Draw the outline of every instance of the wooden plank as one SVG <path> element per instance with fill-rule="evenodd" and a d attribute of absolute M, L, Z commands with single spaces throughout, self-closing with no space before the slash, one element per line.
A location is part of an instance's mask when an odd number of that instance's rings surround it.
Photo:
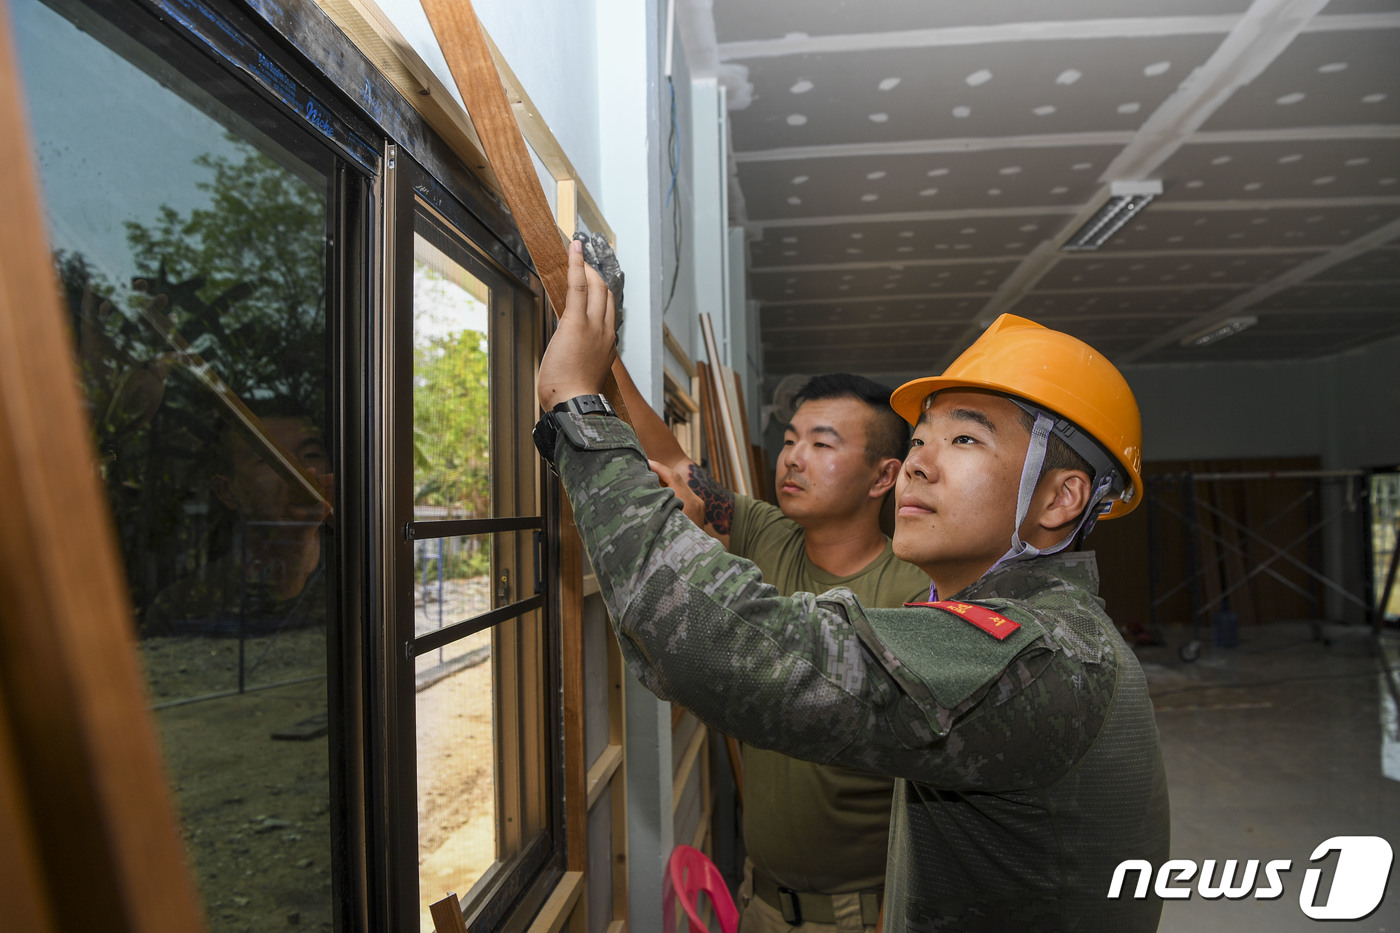
<path fill-rule="evenodd" d="M 736 442 L 733 452 L 736 464 L 743 472 L 748 489 L 748 494 L 756 497 L 756 479 L 752 461 L 750 436 L 741 380 L 737 372 L 726 366 L 723 371 L 726 378 L 726 386 L 731 415 L 735 428 Z"/>
<path fill-rule="evenodd" d="M 694 363 L 689 357 L 684 348 L 667 325 L 663 323 L 663 342 L 665 347 L 683 368 L 689 377 L 694 378 L 696 374 Z"/>
<path fill-rule="evenodd" d="M 750 489 L 737 452 L 741 450 L 738 439 L 736 422 L 733 415 L 725 373 L 726 368 L 720 359 L 709 314 L 701 313 L 700 318 L 702 333 L 710 363 L 710 370 L 713 377 L 711 381 L 715 394 L 718 418 L 716 434 L 721 443 L 721 451 L 731 470 L 731 482 L 727 485 L 732 491 L 746 496 L 750 495 Z"/>
<path fill-rule="evenodd" d="M 0 200 L 7 214 L 0 228 L 0 515 L 0 691 L 36 853 L 41 891 L 27 890 L 30 903 L 46 902 L 58 929 L 153 933 L 203 930 L 202 912 L 187 866 L 133 639 L 134 622 L 106 497 L 99 482 L 66 316 L 62 308 L 36 185 L 37 172 L 24 113 L 8 5 L 0 6 L 0 152 L 7 170 L 0 174 Z"/>
<path fill-rule="evenodd" d="M 433 920 L 435 933 L 468 933 L 458 897 L 454 891 L 442 899 L 429 905 L 430 914 Z"/>
<path fill-rule="evenodd" d="M 714 796 L 712 782 L 711 742 L 707 736 L 703 746 L 699 765 L 701 781 L 701 792 L 702 809 L 693 846 L 711 855 L 707 845 L 714 814 Z"/>
<path fill-rule="evenodd" d="M 622 746 L 609 744 L 589 770 L 587 780 L 587 808 L 591 810 L 603 794 L 624 759 Z"/>
<path fill-rule="evenodd" d="M 626 769 L 622 767 L 608 783 L 610 789 L 612 913 L 614 922 L 609 929 L 621 922 L 624 931 L 628 917 L 628 900 L 629 852 L 628 845 L 627 784 Z M 622 748 L 625 762 L 625 738 L 624 665 L 620 649 L 615 638 L 608 638 L 609 717 L 609 742 Z"/>
<path fill-rule="evenodd" d="M 565 237 L 571 238 L 579 228 L 578 217 L 578 184 L 572 179 L 561 179 L 556 181 L 556 225 Z"/>
<path fill-rule="evenodd" d="M 741 809 L 744 804 L 744 773 L 740 745 L 734 737 L 726 735 L 725 737 L 730 766 L 736 789 L 736 799 Z"/>
<path fill-rule="evenodd" d="M 582 545 L 574 525 L 572 510 L 565 496 L 560 495 L 560 566 L 563 685 L 564 777 L 566 802 L 585 800 L 588 795 L 588 768 L 586 763 L 584 641 L 583 632 Z M 567 848 L 567 866 L 570 871 L 585 872 L 588 867 L 588 821 L 587 806 L 565 806 L 565 832 Z"/>
<path fill-rule="evenodd" d="M 567 290 L 567 250 L 548 205 L 514 113 L 508 101 L 487 40 L 469 0 L 424 0 L 423 6 L 461 96 L 502 187 L 506 201 L 556 314 L 563 311 Z M 607 374 L 604 393 L 616 411 L 630 424 L 630 418 L 612 373 Z"/>
<path fill-rule="evenodd" d="M 528 933 L 558 933 L 569 919 L 571 911 L 584 891 L 584 873 L 580 871 L 568 871 L 563 876 L 528 929 Z"/>
<path fill-rule="evenodd" d="M 717 435 L 711 381 L 707 364 L 697 361 L 697 379 L 699 386 L 698 394 L 701 407 L 701 420 L 706 454 L 709 464 L 709 470 L 720 485 L 729 488 L 727 480 L 727 462 L 719 445 Z"/>
<path fill-rule="evenodd" d="M 0 690 L 0 836 L 5 842 L 0 848 L 0 900 L 9 928 L 30 933 L 57 933 L 56 922 L 44 882 L 39 843 L 27 804 L 23 771 L 10 725 L 10 714 Z"/>
<path fill-rule="evenodd" d="M 680 406 L 690 413 L 698 412 L 699 408 L 698 404 L 680 379 L 672 374 L 669 369 L 663 368 L 663 379 L 665 390 L 669 395 L 673 396 Z"/>
<path fill-rule="evenodd" d="M 705 742 L 708 735 L 708 730 L 704 723 L 697 722 L 696 727 L 687 745 L 682 758 L 673 776 L 673 813 L 679 807 L 684 789 L 698 761 L 701 749 Z"/>

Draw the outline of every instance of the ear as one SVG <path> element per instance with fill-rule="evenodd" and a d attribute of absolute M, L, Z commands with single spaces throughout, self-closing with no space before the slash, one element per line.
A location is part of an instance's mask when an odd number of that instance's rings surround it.
<path fill-rule="evenodd" d="M 1092 490 L 1090 480 L 1086 473 L 1080 470 L 1062 469 L 1052 471 L 1043 478 L 1035 500 L 1043 505 L 1038 516 L 1031 516 L 1036 528 L 1061 535 L 1078 520 L 1088 505 Z"/>
<path fill-rule="evenodd" d="M 232 485 L 228 477 L 222 474 L 214 474 L 210 480 L 210 488 L 221 502 L 232 511 L 238 511 L 239 505 L 233 493 Z"/>
<path fill-rule="evenodd" d="M 884 497 L 895 485 L 902 464 L 901 460 L 894 458 L 882 458 L 877 465 L 878 472 L 875 481 L 870 488 L 869 497 L 876 499 Z"/>

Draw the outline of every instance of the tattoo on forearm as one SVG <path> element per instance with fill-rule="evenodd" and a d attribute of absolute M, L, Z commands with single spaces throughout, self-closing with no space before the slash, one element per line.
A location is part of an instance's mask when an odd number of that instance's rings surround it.
<path fill-rule="evenodd" d="M 729 534 L 733 519 L 735 503 L 733 493 L 723 487 L 702 467 L 697 464 L 690 467 L 687 484 L 701 499 L 704 505 L 705 519 L 720 534 Z"/>

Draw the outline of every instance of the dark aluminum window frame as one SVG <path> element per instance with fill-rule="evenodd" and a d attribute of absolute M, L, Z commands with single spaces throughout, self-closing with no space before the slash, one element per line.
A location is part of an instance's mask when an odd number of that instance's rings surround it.
<path fill-rule="evenodd" d="M 418 905 L 396 900 L 394 863 L 416 867 L 416 850 L 394 851 L 387 823 L 392 732 L 399 726 L 386 699 L 386 671 L 395 661 L 381 624 L 392 537 L 404 530 L 383 528 L 378 500 L 386 474 L 382 429 L 387 407 L 381 351 L 389 330 L 386 301 L 395 274 L 391 244 L 380 234 L 397 228 L 379 213 L 413 201 L 408 190 L 392 191 L 393 164 L 384 154 L 399 151 L 415 159 L 414 192 L 514 279 L 541 295 L 523 243 L 505 205 L 479 182 L 419 115 L 311 0 L 200 2 L 196 0 L 45 0 L 92 11 L 161 56 L 274 138 L 290 132 L 334 153 L 327 295 L 330 336 L 339 532 L 343 537 L 338 569 L 345 599 L 330 650 L 328 695 L 334 723 L 330 744 L 335 861 L 332 884 L 337 930 L 417 929 Z M 471 916 L 473 930 L 522 929 L 564 869 L 562 729 L 559 690 L 558 593 L 545 590 L 500 611 L 545 611 L 548 653 L 550 829 L 491 879 L 500 894 Z M 540 499 L 542 514 L 517 530 L 535 531 L 538 575 L 548 581 L 557 566 L 557 487 L 546 481 Z"/>
<path fill-rule="evenodd" d="M 565 871 L 559 600 L 561 594 L 547 583 L 557 578 L 557 527 L 558 504 L 555 486 L 539 472 L 539 514 L 450 521 L 386 521 L 397 531 L 395 544 L 466 534 L 530 530 L 535 534 L 535 580 L 526 589 L 531 595 L 482 615 L 416 638 L 407 632 L 386 632 L 386 649 L 397 665 L 385 686 L 386 723 L 391 724 L 392 763 L 386 777 L 390 784 L 389 803 L 396 867 L 389 882 L 401 933 L 415 931 L 418 882 L 416 835 L 415 732 L 412 698 L 414 658 L 442 644 L 539 609 L 544 613 L 546 644 L 545 696 L 548 737 L 544 778 L 550 785 L 547 827 L 519 852 L 493 867 L 478 882 L 477 891 L 488 895 L 464 906 L 471 933 L 522 930 Z M 421 204 L 480 253 L 475 262 L 486 262 L 517 288 L 534 295 L 534 316 L 542 318 L 543 287 L 530 268 L 424 166 L 397 151 L 394 166 L 387 174 L 391 195 L 385 200 L 395 255 L 388 260 L 392 275 L 390 307 L 412 309 L 413 235 Z M 384 343 L 394 358 L 386 362 L 389 384 L 405 385 L 412 338 L 411 314 L 404 314 L 391 324 Z M 402 444 L 391 472 L 406 469 L 411 458 L 402 429 L 412 424 L 412 397 L 406 390 L 392 397 L 390 443 Z M 402 476 L 385 485 L 404 495 L 409 487 Z M 411 504 L 400 501 L 391 516 L 411 515 Z M 530 427 L 516 424 L 517 433 Z"/>

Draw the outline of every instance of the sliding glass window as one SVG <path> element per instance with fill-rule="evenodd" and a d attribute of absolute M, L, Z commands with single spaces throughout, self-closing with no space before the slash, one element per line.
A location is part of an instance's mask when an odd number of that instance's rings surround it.
<path fill-rule="evenodd" d="M 547 627 L 540 475 L 527 429 L 533 421 L 533 376 L 540 331 L 540 305 L 531 290 L 480 252 L 455 222 L 420 199 L 412 211 L 411 318 L 400 320 L 404 393 L 398 404 L 404 482 L 399 506 L 405 530 L 398 616 L 407 659 L 400 680 L 401 736 L 412 736 L 412 782 L 401 797 L 413 809 L 417 874 L 415 887 L 421 930 L 433 930 L 428 905 L 456 891 L 473 926 L 495 930 L 557 853 L 552 802 L 555 797 L 552 693 L 553 652 Z"/>
<path fill-rule="evenodd" d="M 189 855 L 212 931 L 330 929 L 336 919 L 328 703 L 328 635 L 339 619 L 337 505 L 328 267 L 335 157 L 317 139 L 176 42 L 157 54 L 148 47 L 155 30 L 135 36 L 78 4 L 12 0 L 12 8 L 40 168 L 53 256 L 70 319 L 93 438 L 124 560 L 154 718 L 161 734 Z"/>

